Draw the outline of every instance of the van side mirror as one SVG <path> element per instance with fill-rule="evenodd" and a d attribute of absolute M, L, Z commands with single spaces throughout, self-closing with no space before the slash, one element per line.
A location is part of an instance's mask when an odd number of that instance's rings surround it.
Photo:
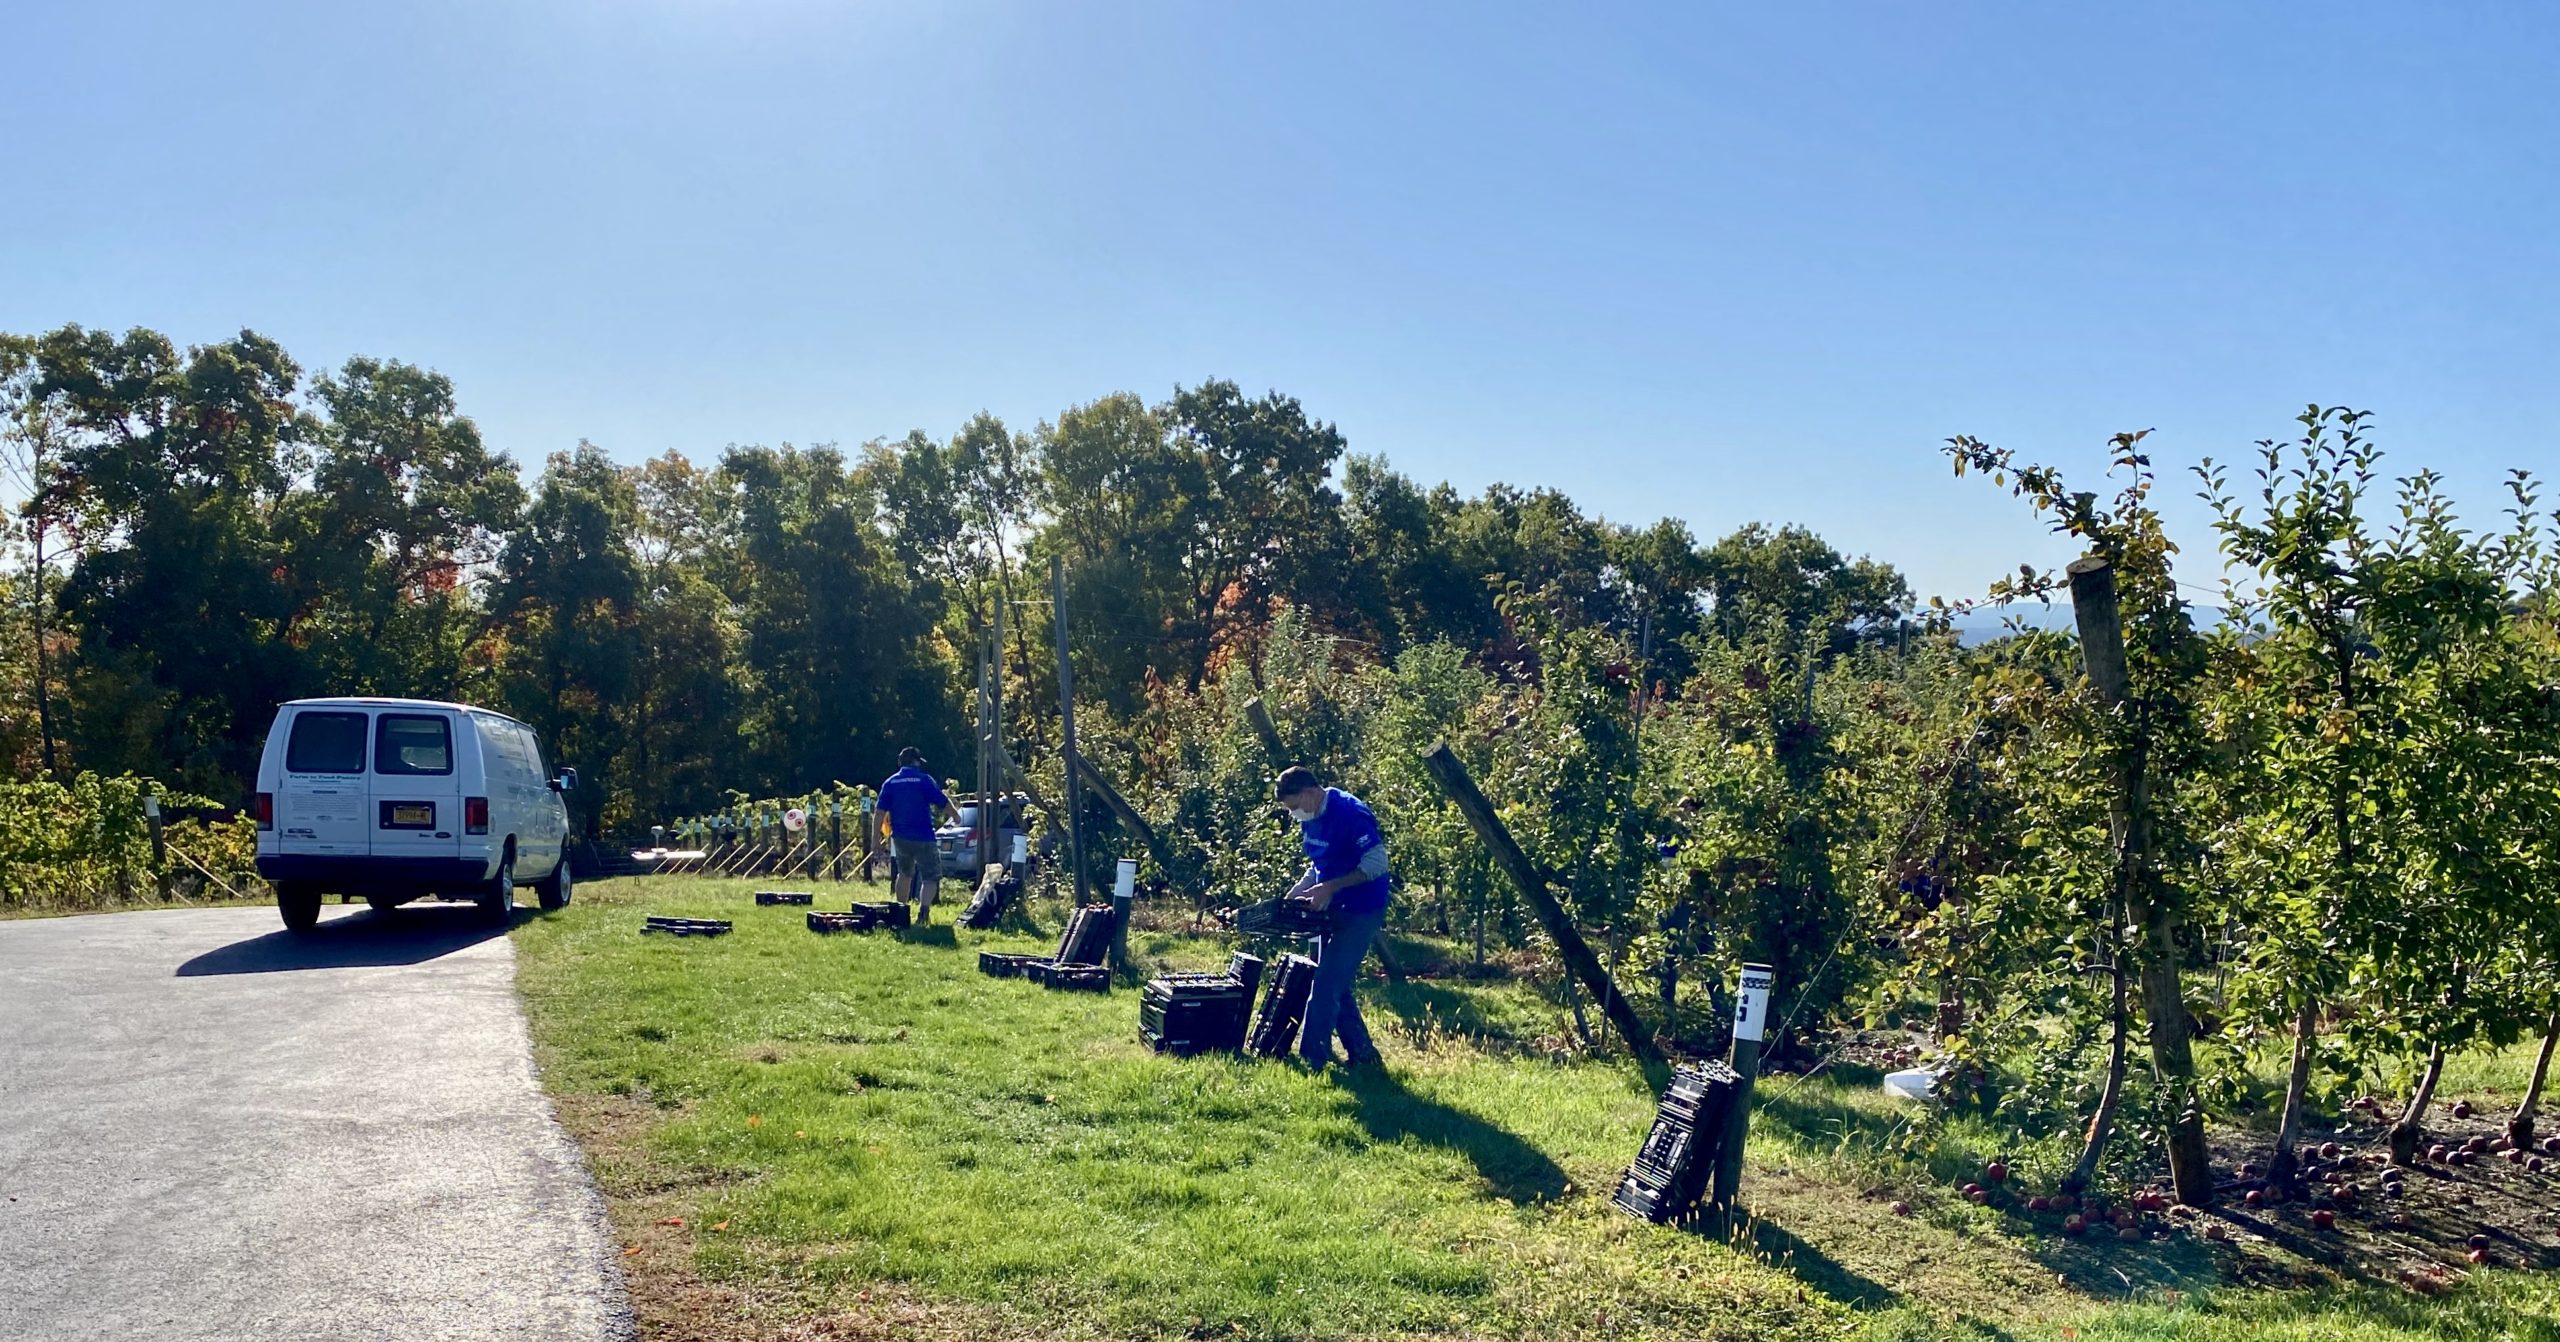
<path fill-rule="evenodd" d="M 577 774 L 575 768 L 562 768 L 558 777 L 552 780 L 551 789 L 557 792 L 566 792 L 574 790 L 577 784 Z"/>

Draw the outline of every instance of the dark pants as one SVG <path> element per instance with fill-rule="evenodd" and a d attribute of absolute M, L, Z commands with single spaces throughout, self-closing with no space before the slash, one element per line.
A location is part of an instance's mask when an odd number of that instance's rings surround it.
<path fill-rule="evenodd" d="M 1385 910 L 1337 915 L 1332 932 L 1321 941 L 1317 971 L 1305 1013 L 1299 1045 L 1302 1058 L 1317 1066 L 1332 1060 L 1332 1040 L 1338 1033 L 1349 1061 L 1357 1065 L 1376 1060 L 1378 1055 L 1359 1010 L 1354 991 L 1359 968 L 1383 925 Z"/>

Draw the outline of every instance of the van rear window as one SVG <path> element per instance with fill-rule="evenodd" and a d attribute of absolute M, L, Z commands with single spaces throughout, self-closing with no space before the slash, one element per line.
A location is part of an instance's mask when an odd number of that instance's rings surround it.
<path fill-rule="evenodd" d="M 333 712 L 301 711 L 295 715 L 289 737 L 285 767 L 288 772 L 356 774 L 364 773 L 368 715 L 361 712 Z"/>
<path fill-rule="evenodd" d="M 378 720 L 374 771 L 381 775 L 446 775 L 452 773 L 451 722 L 446 716 L 385 713 Z"/>

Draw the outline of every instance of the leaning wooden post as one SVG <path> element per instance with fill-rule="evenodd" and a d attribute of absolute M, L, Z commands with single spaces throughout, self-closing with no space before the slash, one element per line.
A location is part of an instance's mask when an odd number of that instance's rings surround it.
<path fill-rule="evenodd" d="M 1067 611 L 1067 591 L 1062 558 L 1052 555 L 1053 602 L 1052 613 L 1056 639 L 1061 703 L 1061 728 L 1065 799 L 1065 840 L 1075 905 L 1080 908 L 1086 903 L 1088 882 L 1080 839 L 1080 810 L 1082 797 L 1081 760 L 1076 741 L 1073 694 L 1073 679 Z"/>
<path fill-rule="evenodd" d="M 1426 767 L 1536 913 L 1567 968 L 1598 1001 L 1658 1091 L 1667 1082 L 1668 1066 L 1646 1025 L 1616 987 L 1533 862 L 1517 844 L 1446 742 L 1434 745 L 1424 756 Z"/>
<path fill-rule="evenodd" d="M 2087 555 L 2066 567 L 2088 680 L 2124 735 L 2112 749 L 2111 828 L 2117 845 L 2117 906 L 2141 928 L 2143 943 L 2138 965 L 2155 1073 L 2177 1107 L 2168 1127 L 2167 1150 L 2176 1200 L 2191 1207 L 2211 1205 L 2214 1186 L 2200 1102 L 2195 1093 L 2190 1021 L 2179 977 L 2175 911 L 2159 884 L 2152 857 L 2152 818 L 2148 795 L 2146 728 L 2136 718 L 2116 580 L 2111 563 L 2102 555 Z M 2085 1184 L 2106 1139 L 2120 1088 L 2120 1060 L 2070 1185 Z"/>
<path fill-rule="evenodd" d="M 1752 1097 L 1774 989 L 1774 971 L 1768 964 L 1746 963 L 1740 975 L 1728 1063 L 1738 1077 L 1728 1106 L 1718 1163 L 1713 1176 L 1710 1204 L 1715 1210 L 1729 1214 L 1735 1202 L 1742 1173 Z"/>
<path fill-rule="evenodd" d="M 1259 738 L 1268 758 L 1275 767 L 1284 767 L 1291 763 L 1282 740 L 1264 702 L 1259 696 L 1246 699 L 1243 709 L 1250 724 Z"/>

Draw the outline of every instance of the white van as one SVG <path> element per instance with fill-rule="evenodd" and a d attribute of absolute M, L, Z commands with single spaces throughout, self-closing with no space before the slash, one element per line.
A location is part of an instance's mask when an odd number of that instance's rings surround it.
<path fill-rule="evenodd" d="M 568 904 L 573 880 L 567 856 L 569 821 L 562 793 L 575 787 L 575 770 L 547 775 L 533 730 L 517 720 L 488 710 L 453 703 L 383 698 L 330 698 L 282 704 L 264 745 L 254 799 L 258 871 L 275 885 L 285 926 L 300 933 L 316 926 L 324 893 L 359 894 L 379 911 L 425 896 L 467 899 L 500 924 L 510 917 L 516 884 L 533 884 L 543 909 Z"/>

